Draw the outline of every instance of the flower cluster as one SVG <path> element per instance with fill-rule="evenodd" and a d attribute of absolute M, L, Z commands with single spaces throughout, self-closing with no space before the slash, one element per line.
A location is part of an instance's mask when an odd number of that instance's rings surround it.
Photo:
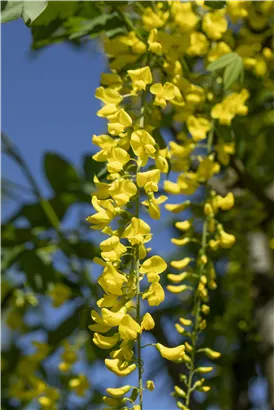
<path fill-rule="evenodd" d="M 92 157 L 97 161 L 105 163 L 107 175 L 104 181 L 94 178 L 96 189 L 92 196 L 92 203 L 95 213 L 87 219 L 93 229 L 100 230 L 108 237 L 100 243 L 101 257 L 95 260 L 103 269 L 98 282 L 104 293 L 102 297 L 97 303 L 100 312 L 92 309 L 91 316 L 94 323 L 88 327 L 94 332 L 93 343 L 100 348 L 110 351 L 110 357 L 105 359 L 106 367 L 118 376 L 123 377 L 129 375 L 138 367 L 139 383 L 137 389 L 127 385 L 119 388 L 107 388 L 107 394 L 103 399 L 104 403 L 110 406 L 120 406 L 126 403 L 134 403 L 138 396 L 141 407 L 143 390 L 142 381 L 143 364 L 141 358 L 141 332 L 151 330 L 156 325 L 149 312 L 141 313 L 141 300 L 146 300 L 149 306 L 158 306 L 166 297 L 160 282 L 160 275 L 168 266 L 161 256 L 154 255 L 148 258 L 148 252 L 152 250 L 145 245 L 152 240 L 151 226 L 141 217 L 141 206 L 154 219 L 160 219 L 160 204 L 166 200 L 167 196 L 157 195 L 161 174 L 168 172 L 167 149 L 161 149 L 153 135 L 155 127 L 149 117 L 153 108 L 152 101 L 157 106 L 165 106 L 167 101 L 174 97 L 174 90 L 167 85 L 153 84 L 153 76 L 149 66 L 145 65 L 141 68 L 128 70 L 121 75 L 118 74 L 125 62 L 134 61 L 137 47 L 139 55 L 144 48 L 131 31 L 127 36 L 119 36 L 107 41 L 106 50 L 110 55 L 111 61 L 110 65 L 116 72 L 103 74 L 100 87 L 96 91 L 96 95 L 104 104 L 97 114 L 107 119 L 108 134 L 93 135 L 93 143 L 101 149 Z M 141 281 L 147 282 L 141 292 Z M 152 382 L 145 387 L 150 391 Z M 132 390 L 131 397 L 124 396 Z M 139 405 L 135 404 L 132 408 L 137 409 Z M 130 61 L 131 52 L 134 56 Z"/>

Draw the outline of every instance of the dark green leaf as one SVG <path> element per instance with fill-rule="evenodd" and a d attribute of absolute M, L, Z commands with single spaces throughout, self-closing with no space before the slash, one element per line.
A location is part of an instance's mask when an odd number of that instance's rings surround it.
<path fill-rule="evenodd" d="M 13 225 L 9 224 L 7 224 L 2 226 L 1 231 L 1 243 L 3 247 L 9 247 L 27 243 L 28 242 L 32 240 L 33 236 L 32 231 L 28 228 L 18 228 Z"/>
<path fill-rule="evenodd" d="M 44 293 L 47 289 L 49 283 L 54 282 L 55 276 L 55 271 L 51 263 L 46 263 L 42 258 L 38 256 L 35 250 L 30 250 L 32 251 L 27 251 L 21 256 L 20 260 L 20 264 L 21 268 L 26 275 L 28 283 L 35 292 Z"/>
<path fill-rule="evenodd" d="M 16 263 L 22 254 L 26 251 L 24 245 L 20 245 L 18 246 L 3 250 L 2 252 L 1 259 L 1 269 L 2 273 L 3 273 L 15 263 Z"/>
<path fill-rule="evenodd" d="M 70 247 L 79 258 L 84 259 L 92 260 L 95 256 L 100 256 L 100 254 L 99 249 L 90 242 L 82 240 L 82 241 L 77 242 L 73 243 L 70 242 Z"/>
<path fill-rule="evenodd" d="M 153 131 L 152 135 L 155 140 L 158 144 L 161 150 L 162 149 L 166 148 L 166 143 L 162 135 L 160 130 L 157 128 Z"/>
<path fill-rule="evenodd" d="M 49 152 L 45 154 L 44 161 L 44 168 L 47 179 L 55 193 L 60 193 L 77 190 L 81 187 L 81 182 L 79 177 L 77 173 L 72 164 L 57 154 Z"/>
<path fill-rule="evenodd" d="M 209 7 L 215 10 L 217 9 L 221 9 L 225 7 L 226 3 L 226 1 L 205 1 L 205 6 Z"/>
<path fill-rule="evenodd" d="M 95 161 L 92 157 L 92 155 L 85 155 L 83 159 L 83 166 L 85 178 L 87 180 L 90 182 L 94 182 L 93 181 L 94 176 L 99 174 L 102 169 L 103 169 L 105 165 L 104 163 Z"/>

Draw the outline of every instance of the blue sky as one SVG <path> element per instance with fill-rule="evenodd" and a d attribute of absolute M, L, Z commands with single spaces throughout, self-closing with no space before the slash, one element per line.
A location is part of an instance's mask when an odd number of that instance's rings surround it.
<path fill-rule="evenodd" d="M 92 151 L 91 137 L 93 133 L 98 134 L 104 132 L 104 122 L 95 115 L 100 106 L 100 102 L 94 98 L 95 89 L 99 86 L 100 73 L 106 69 L 105 59 L 98 43 L 91 43 L 87 49 L 77 50 L 63 44 L 56 45 L 45 49 L 35 54 L 30 53 L 31 36 L 29 30 L 21 20 L 2 25 L 2 129 L 19 148 L 30 167 L 44 193 L 49 195 L 49 188 L 43 175 L 42 168 L 42 154 L 46 151 L 55 151 L 63 155 L 80 167 L 81 161 L 81 156 Z M 172 410 L 176 408 L 174 401 L 168 394 L 172 387 L 166 388 L 168 381 L 167 377 L 160 377 L 157 381 L 157 390 L 146 395 L 146 409 Z M 3 156 L 2 161 L 2 176 L 18 183 L 26 184 L 21 172 L 11 160 Z M 94 376 L 98 381 L 106 377 L 106 373 L 100 374 L 96 368 Z M 10 203 L 5 203 L 3 207 L 3 216 L 10 211 Z M 152 359 L 158 361 L 160 356 L 156 354 Z M 160 247 L 163 247 L 162 237 Z M 151 347 L 148 352 L 151 357 Z"/>

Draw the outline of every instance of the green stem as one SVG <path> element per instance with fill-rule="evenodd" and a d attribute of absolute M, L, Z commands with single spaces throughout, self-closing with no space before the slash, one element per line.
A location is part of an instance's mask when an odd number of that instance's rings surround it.
<path fill-rule="evenodd" d="M 189 375 L 187 385 L 186 400 L 186 404 L 187 408 L 190 404 L 190 400 L 192 391 L 192 382 L 195 371 L 195 361 L 197 346 L 197 342 L 199 331 L 199 318 L 200 314 L 201 300 L 200 295 L 196 294 L 194 305 L 195 305 L 194 318 L 194 328 L 191 336 L 192 346 L 193 349 L 191 353 L 191 363 L 189 371 Z M 204 255 L 206 252 L 207 241 L 208 229 L 208 217 L 206 216 L 204 220 L 203 227 L 201 244 L 200 255 Z M 207 153 L 210 154 L 212 150 L 213 139 L 214 135 L 214 122 L 213 120 L 211 129 L 208 136 L 207 147 Z M 204 264 L 200 264 L 199 277 L 201 277 L 203 273 L 204 269 Z M 208 195 L 208 181 L 205 186 L 205 200 Z"/>

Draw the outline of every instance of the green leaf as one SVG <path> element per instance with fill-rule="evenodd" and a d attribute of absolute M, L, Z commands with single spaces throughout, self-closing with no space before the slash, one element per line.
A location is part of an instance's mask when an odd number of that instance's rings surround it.
<path fill-rule="evenodd" d="M 81 259 L 86 259 L 91 260 L 96 256 L 100 256 L 100 252 L 98 247 L 97 247 L 92 243 L 88 241 L 83 240 L 74 243 L 70 242 L 70 247 L 73 251 L 76 256 Z"/>
<path fill-rule="evenodd" d="M 45 154 L 44 161 L 44 168 L 47 179 L 51 186 L 51 187 L 56 194 L 77 190 L 81 187 L 81 182 L 79 177 L 73 165 L 66 160 L 62 157 L 54 153 L 49 153 L 49 152 Z"/>
<path fill-rule="evenodd" d="M 239 57 L 239 55 L 237 53 L 233 52 L 231 53 L 225 54 L 215 61 L 209 64 L 206 69 L 209 71 L 213 71 L 224 68 L 230 64 L 233 64 Z"/>
<path fill-rule="evenodd" d="M 44 293 L 47 289 L 49 283 L 54 282 L 55 278 L 55 270 L 51 263 L 47 263 L 37 254 L 35 250 L 31 250 L 25 252 L 20 259 L 20 264 L 21 268 L 26 275 L 28 283 L 35 292 Z"/>
<path fill-rule="evenodd" d="M 84 175 L 86 180 L 93 183 L 93 179 L 95 175 L 97 175 L 101 172 L 105 165 L 104 163 L 95 161 L 92 157 L 92 155 L 85 155 L 83 159 L 83 165 Z"/>
<path fill-rule="evenodd" d="M 20 257 L 26 250 L 24 245 L 21 245 L 6 249 L 2 251 L 1 260 L 1 268 L 2 274 L 8 269 L 15 263 L 19 260 Z"/>
<path fill-rule="evenodd" d="M 44 227 L 48 228 L 53 227 L 49 219 L 44 210 L 39 202 L 36 203 L 24 205 L 21 208 L 16 214 L 12 216 L 8 222 L 11 222 L 23 217 L 27 218 L 30 223 L 33 227 Z M 77 199 L 76 195 L 72 194 L 63 194 L 53 198 L 49 200 L 50 205 L 52 206 L 59 220 L 61 222 L 71 204 L 76 203 Z"/>
<path fill-rule="evenodd" d="M 166 143 L 162 135 L 160 130 L 157 128 L 153 131 L 152 135 L 155 140 L 158 144 L 161 150 L 162 149 L 166 148 Z"/>
<path fill-rule="evenodd" d="M 2 226 L 1 231 L 1 243 L 3 247 L 11 247 L 27 243 L 33 239 L 33 235 L 30 229 L 28 228 L 18 228 L 13 225 L 9 224 L 7 224 Z"/>
<path fill-rule="evenodd" d="M 11 21 L 22 17 L 25 23 L 29 25 L 33 23 L 38 17 L 46 8 L 49 2 L 45 0 L 40 1 L 36 0 L 34 1 L 10 1 L 4 2 L 3 7 L 1 4 L 1 23 Z"/>
<path fill-rule="evenodd" d="M 215 10 L 217 9 L 221 9 L 225 7 L 226 5 L 226 1 L 205 1 L 205 6 L 209 7 Z"/>
<path fill-rule="evenodd" d="M 239 55 L 232 64 L 231 62 L 225 69 L 224 74 L 224 88 L 225 90 L 229 88 L 235 81 L 243 75 L 244 71 L 243 63 L 241 58 Z"/>

